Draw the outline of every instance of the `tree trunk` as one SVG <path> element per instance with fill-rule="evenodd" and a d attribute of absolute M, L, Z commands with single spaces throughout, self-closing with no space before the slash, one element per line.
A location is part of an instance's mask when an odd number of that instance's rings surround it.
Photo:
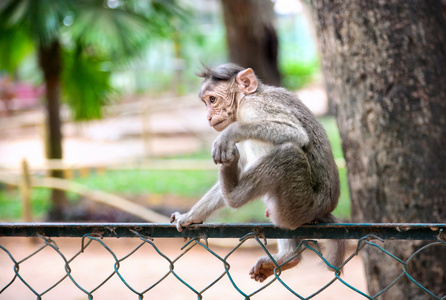
<path fill-rule="evenodd" d="M 358 0 L 312 0 L 318 30 L 324 70 L 329 98 L 335 102 L 338 122 L 347 166 L 352 202 L 353 220 L 360 222 L 446 222 L 446 214 L 446 25 L 440 1 L 414 0 L 410 1 L 392 0 L 380 1 Z M 417 254 L 409 264 L 409 274 L 440 298 L 446 294 L 446 252 L 444 247 L 431 247 Z M 370 295 L 374 295 L 391 283 L 402 271 L 402 264 L 372 247 L 366 247 L 363 252 Z M 380 299 L 432 299 L 406 276 L 381 296 Z M 393 242 L 386 241 L 384 247 L 404 261 L 425 243 L 419 242 Z"/>
<path fill-rule="evenodd" d="M 47 113 L 46 124 L 47 139 L 46 143 L 47 159 L 62 159 L 63 155 L 62 148 L 62 138 L 60 112 L 60 101 L 61 95 L 60 80 L 62 68 L 62 62 L 60 50 L 60 45 L 57 40 L 48 45 L 41 45 L 39 49 L 39 63 L 44 75 L 46 86 Z M 54 189 L 51 194 L 51 208 L 49 214 L 49 219 L 55 221 L 61 221 L 64 217 L 64 211 L 68 203 L 65 192 L 60 190 Z M 63 178 L 63 170 L 50 170 L 50 177 Z"/>
<path fill-rule="evenodd" d="M 269 0 L 222 0 L 223 13 L 226 30 L 226 34 L 229 51 L 229 56 L 231 61 L 245 67 L 250 67 L 254 69 L 257 75 L 264 83 L 272 85 L 279 86 L 281 81 L 281 77 L 278 68 L 278 40 L 273 22 L 274 18 L 273 3 Z"/>

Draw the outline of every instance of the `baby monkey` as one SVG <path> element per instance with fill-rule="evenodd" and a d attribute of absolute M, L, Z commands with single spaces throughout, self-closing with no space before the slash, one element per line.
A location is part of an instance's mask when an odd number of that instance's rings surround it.
<path fill-rule="evenodd" d="M 199 76 L 204 78 L 199 96 L 206 106 L 208 123 L 221 134 L 213 142 L 212 155 L 215 164 L 221 164 L 218 181 L 186 214 L 172 213 L 171 222 L 176 222 L 178 231 L 191 224 L 201 223 L 216 210 L 226 205 L 237 208 L 261 196 L 266 208 L 266 214 L 277 227 L 293 230 L 304 224 L 313 222 L 328 223 L 337 222 L 331 213 L 336 207 L 340 192 L 338 172 L 326 133 L 321 125 L 307 107 L 292 93 L 282 88 L 264 85 L 259 81 L 251 68 L 246 69 L 234 64 L 224 64 L 215 69 L 205 68 Z M 301 239 L 278 239 L 278 253 L 273 256 L 280 266 L 293 256 Z M 275 265 L 268 256 L 260 258 L 250 271 L 251 278 L 261 282 L 274 273 Z M 345 250 L 344 240 L 331 240 L 327 260 L 335 267 L 342 266 Z M 296 266 L 302 258 L 298 255 L 280 269 L 284 270 Z"/>

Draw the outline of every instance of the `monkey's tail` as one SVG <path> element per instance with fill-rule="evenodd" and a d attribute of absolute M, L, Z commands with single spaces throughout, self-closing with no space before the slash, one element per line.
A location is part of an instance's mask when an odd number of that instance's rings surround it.
<path fill-rule="evenodd" d="M 338 239 L 328 240 L 328 245 L 326 253 L 325 258 L 331 265 L 339 269 L 342 274 L 342 264 L 344 263 L 346 251 L 346 247 L 347 245 L 346 240 Z M 319 222 L 324 223 L 339 223 L 336 217 L 330 214 L 320 219 L 319 218 Z M 330 271 L 335 271 L 331 267 L 327 265 L 327 266 Z"/>

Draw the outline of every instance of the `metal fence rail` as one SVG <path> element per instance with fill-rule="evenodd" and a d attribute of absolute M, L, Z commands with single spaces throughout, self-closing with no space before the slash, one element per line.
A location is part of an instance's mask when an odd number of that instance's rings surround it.
<path fill-rule="evenodd" d="M 39 237 L 43 242 L 42 246 L 21 260 L 17 260 L 9 250 L 0 242 L 0 248 L 12 261 L 14 268 L 14 274 L 9 282 L 0 287 L 0 297 L 16 280 L 22 282 L 39 300 L 65 280 L 69 280 L 90 299 L 94 299 L 92 295 L 113 277 L 118 277 L 126 287 L 140 299 L 149 294 L 152 289 L 169 276 L 173 276 L 196 294 L 198 299 L 202 299 L 209 288 L 217 284 L 223 277 L 227 276 L 235 290 L 245 299 L 249 299 L 276 281 L 280 282 L 287 290 L 299 299 L 311 299 L 326 289 L 336 281 L 340 282 L 367 299 L 377 299 L 403 277 L 410 280 L 433 299 L 445 300 L 446 296 L 435 295 L 417 282 L 407 271 L 407 266 L 414 256 L 430 247 L 441 246 L 446 250 L 446 224 L 324 224 L 306 225 L 292 231 L 279 229 L 269 224 L 232 224 L 228 225 L 218 224 L 195 225 L 179 233 L 173 224 L 120 223 L 0 223 L 0 237 Z M 265 253 L 273 259 L 271 254 L 265 245 L 267 238 L 290 238 L 297 237 L 306 239 L 297 247 L 296 252 L 309 251 L 316 253 L 326 264 L 330 266 L 323 256 L 318 244 L 312 239 L 358 239 L 356 249 L 344 262 L 346 264 L 365 247 L 373 247 L 391 257 L 401 265 L 402 270 L 400 275 L 382 291 L 375 295 L 371 295 L 357 289 L 344 280 L 336 268 L 332 280 L 311 295 L 306 297 L 289 287 L 281 278 L 281 265 L 276 264 L 275 274 L 269 282 L 253 292 L 248 293 L 240 288 L 231 276 L 228 258 L 248 240 L 254 240 Z M 124 279 L 119 270 L 122 263 L 144 245 L 150 245 L 169 265 L 169 270 L 157 281 L 144 290 L 138 290 Z M 175 265 L 188 251 L 197 246 L 201 247 L 222 262 L 224 272 L 203 289 L 198 290 L 183 279 L 175 270 Z M 113 272 L 92 289 L 85 288 L 72 276 L 70 264 L 79 257 L 92 242 L 97 242 L 112 255 L 114 261 Z M 20 275 L 20 266 L 46 248 L 54 250 L 64 261 L 64 275 L 44 291 L 39 292 Z M 386 250 L 379 244 L 378 240 L 423 240 L 427 241 L 405 261 Z M 106 237 L 133 237 L 141 240 L 140 244 L 123 257 L 118 257 L 107 244 Z M 174 258 L 170 258 L 160 251 L 153 239 L 160 238 L 186 238 L 191 239 L 183 245 L 181 254 Z M 62 252 L 52 237 L 81 237 L 80 251 L 69 257 Z M 208 238 L 239 238 L 239 243 L 223 256 L 217 254 L 208 244 Z M 0 265 L 0 272 L 6 271 Z"/>

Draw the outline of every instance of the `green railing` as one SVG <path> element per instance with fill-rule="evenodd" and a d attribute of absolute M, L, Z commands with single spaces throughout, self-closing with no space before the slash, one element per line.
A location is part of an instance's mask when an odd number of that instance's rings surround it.
<path fill-rule="evenodd" d="M 13 283 L 20 281 L 39 299 L 45 298 L 47 294 L 66 280 L 70 281 L 90 299 L 93 299 L 93 295 L 115 276 L 140 300 L 145 296 L 150 297 L 150 291 L 171 275 L 197 295 L 197 299 L 202 299 L 210 288 L 218 284 L 226 276 L 235 290 L 245 299 L 249 299 L 277 281 L 298 299 L 311 299 L 338 281 L 365 299 L 377 299 L 397 282 L 403 278 L 407 278 L 433 299 L 446 299 L 446 296 L 435 295 L 417 282 L 407 271 L 407 267 L 414 256 L 430 247 L 439 246 L 446 248 L 446 224 L 328 224 L 306 225 L 292 231 L 279 229 L 269 224 L 218 224 L 194 225 L 181 232 L 177 231 L 173 224 L 122 223 L 0 223 L 0 237 L 38 237 L 42 245 L 25 257 L 19 260 L 0 238 L 0 248 L 10 261 L 13 268 L 13 274 L 8 282 L 0 284 L 0 300 L 5 291 L 14 288 Z M 229 258 L 249 240 L 253 240 L 257 246 L 273 259 L 272 255 L 266 246 L 267 239 L 291 238 L 298 237 L 304 239 L 295 252 L 309 251 L 314 253 L 324 262 L 335 270 L 332 279 L 312 294 L 304 297 L 284 282 L 281 277 L 281 265 L 276 264 L 275 276 L 255 291 L 249 293 L 243 290 L 231 276 Z M 401 274 L 383 290 L 375 295 L 370 295 L 354 287 L 341 276 L 339 270 L 330 266 L 323 256 L 318 243 L 312 239 L 349 239 L 358 240 L 354 249 L 345 260 L 344 265 L 348 264 L 364 247 L 374 247 L 401 264 Z M 120 267 L 124 261 L 130 257 L 144 245 L 150 245 L 160 257 L 168 263 L 169 267 L 165 274 L 145 289 L 139 290 L 124 278 L 120 271 Z M 113 257 L 113 271 L 92 289 L 88 289 L 72 276 L 71 264 L 82 255 L 93 242 L 97 243 Z M 222 272 L 202 289 L 198 289 L 184 279 L 175 269 L 176 264 L 192 249 L 198 246 L 205 250 L 222 263 Z M 21 275 L 21 265 L 30 260 L 47 247 L 63 260 L 64 274 L 43 291 L 39 291 Z M 406 260 L 402 260 L 386 250 L 380 243 L 384 240 L 422 240 L 426 242 Z M 170 258 L 157 247 L 155 238 L 185 238 L 190 239 L 182 246 L 180 254 Z M 110 238 L 123 238 L 138 238 L 141 242 L 129 252 L 119 257 L 107 244 Z M 80 237 L 79 251 L 70 255 L 63 253 L 52 237 Z M 219 254 L 207 243 L 214 238 L 238 238 L 239 242 L 224 255 Z M 5 265 L 0 265 L 0 273 L 6 273 Z"/>

